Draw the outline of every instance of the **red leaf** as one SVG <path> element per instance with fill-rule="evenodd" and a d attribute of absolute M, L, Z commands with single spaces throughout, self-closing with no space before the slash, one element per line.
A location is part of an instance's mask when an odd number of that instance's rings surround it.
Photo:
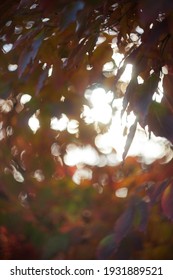
<path fill-rule="evenodd" d="M 173 220 L 173 184 L 170 184 L 165 190 L 162 196 L 161 203 L 161 204 L 163 211 L 167 218 L 171 220 L 172 222 Z"/>

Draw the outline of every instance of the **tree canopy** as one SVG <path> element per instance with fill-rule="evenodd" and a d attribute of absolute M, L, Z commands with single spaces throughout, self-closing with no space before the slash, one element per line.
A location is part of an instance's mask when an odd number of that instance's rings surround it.
<path fill-rule="evenodd" d="M 7 0 L 0 4 L 2 13 L 0 21 L 0 140 L 1 144 L 0 157 L 0 207 L 2 213 L 0 217 L 0 239 L 2 250 L 1 258 L 23 258 L 27 251 L 30 258 L 95 258 L 171 258 L 169 238 L 173 231 L 172 221 L 173 215 L 172 197 L 173 193 L 172 175 L 173 109 L 172 87 L 173 83 L 173 2 L 168 0 L 160 0 L 153 2 L 146 0 L 99 0 L 50 1 L 44 0 Z M 150 162 L 145 161 L 140 153 L 133 156 L 128 156 L 138 130 L 142 133 L 148 135 L 148 140 L 153 137 L 162 143 L 164 151 L 159 158 Z M 108 143 L 107 132 L 114 131 L 111 143 L 116 142 L 119 132 L 116 117 L 119 113 L 120 126 L 123 130 L 124 144 L 120 142 L 122 154 L 120 160 L 117 148 L 113 143 L 103 148 L 101 142 Z M 163 227 L 163 232 L 156 238 L 156 225 L 159 220 Z M 18 244 L 24 244 L 24 252 L 19 250 L 15 253 Z M 136 246 L 135 253 L 131 252 L 130 241 Z M 129 70 L 128 81 L 121 78 Z M 87 254 L 86 249 L 89 245 L 92 249 Z M 125 119 L 124 127 L 120 122 Z M 141 232 L 147 232 L 146 238 Z M 153 247 L 154 239 L 157 246 Z"/>

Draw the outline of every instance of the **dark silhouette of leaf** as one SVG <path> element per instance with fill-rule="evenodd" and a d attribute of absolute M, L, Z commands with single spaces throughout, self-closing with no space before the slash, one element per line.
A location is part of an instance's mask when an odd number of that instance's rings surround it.
<path fill-rule="evenodd" d="M 149 112 L 147 118 L 147 122 L 149 126 L 150 131 L 153 131 L 156 136 L 159 136 L 167 138 L 167 139 L 173 143 L 173 116 L 171 110 L 165 105 L 167 104 L 158 103 L 153 101 L 150 107 Z"/>
<path fill-rule="evenodd" d="M 132 78 L 128 85 L 126 89 L 125 95 L 123 101 L 123 108 L 121 113 L 121 117 L 122 116 L 127 108 L 128 104 L 130 103 L 128 102 L 131 102 L 135 93 L 137 89 L 137 77 L 133 77 L 135 78 Z"/>
<path fill-rule="evenodd" d="M 128 134 L 125 146 L 123 154 L 123 161 L 127 155 L 128 152 L 132 142 L 135 135 L 136 130 L 137 126 L 137 119 L 136 119 L 133 125 L 130 127 L 129 134 Z"/>
<path fill-rule="evenodd" d="M 48 70 L 49 70 L 46 66 L 46 69 L 44 69 L 39 78 L 36 88 L 36 94 L 37 96 L 44 85 L 44 83 L 46 79 L 48 76 Z"/>
<path fill-rule="evenodd" d="M 138 88 L 136 88 L 136 94 L 134 98 L 133 96 L 133 103 L 132 107 L 134 111 L 138 116 L 139 118 L 139 122 L 143 128 L 146 124 L 146 118 L 148 114 L 148 110 L 150 105 L 151 104 L 153 95 L 157 88 L 159 80 L 160 80 L 159 74 L 153 73 L 143 84 L 139 85 L 138 84 Z"/>
<path fill-rule="evenodd" d="M 109 259 L 113 254 L 117 251 L 118 247 L 116 244 L 115 238 L 115 234 L 111 234 L 109 235 L 104 238 L 103 238 L 99 244 L 97 251 L 97 258 L 103 260 Z"/>

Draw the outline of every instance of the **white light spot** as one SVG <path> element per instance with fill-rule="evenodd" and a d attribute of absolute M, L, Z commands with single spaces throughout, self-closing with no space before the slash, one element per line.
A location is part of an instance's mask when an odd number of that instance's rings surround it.
<path fill-rule="evenodd" d="M 99 156 L 97 152 L 93 147 L 89 145 L 81 147 L 79 147 L 73 144 L 69 144 L 67 147 L 67 151 L 64 157 L 64 161 L 66 165 L 70 166 L 74 166 L 80 164 L 84 164 L 88 165 L 93 166 L 97 165 L 99 162 Z"/>
<path fill-rule="evenodd" d="M 112 145 L 110 143 L 109 134 L 107 133 L 103 134 L 98 134 L 95 139 L 95 144 L 102 153 L 106 154 L 110 154 L 112 151 Z"/>
<path fill-rule="evenodd" d="M 20 99 L 20 103 L 23 105 L 30 101 L 32 97 L 28 94 L 23 94 Z"/>
<path fill-rule="evenodd" d="M 112 56 L 112 58 L 115 62 L 115 63 L 119 68 L 120 66 L 121 65 L 124 58 L 124 55 L 116 52 L 114 52 Z"/>
<path fill-rule="evenodd" d="M 124 187 L 122 188 L 121 188 L 117 190 L 116 189 L 115 195 L 120 198 L 126 198 L 128 193 L 128 189 Z"/>
<path fill-rule="evenodd" d="M 39 4 L 34 4 L 30 6 L 30 9 L 35 9 L 38 5 Z"/>
<path fill-rule="evenodd" d="M 28 124 L 31 129 L 33 132 L 33 133 L 37 133 L 35 132 L 40 128 L 40 124 L 38 118 L 37 119 L 36 114 L 33 114 L 33 116 L 29 118 Z"/>
<path fill-rule="evenodd" d="M 59 119 L 56 117 L 51 118 L 51 124 L 50 122 L 51 129 L 59 131 L 63 131 L 66 130 L 69 120 L 67 116 L 64 114 L 63 113 L 60 119 Z"/>
<path fill-rule="evenodd" d="M 108 62 L 103 65 L 103 70 L 102 68 L 103 73 L 105 71 L 113 71 L 114 67 L 114 63 L 111 61 L 109 62 Z"/>
<path fill-rule="evenodd" d="M 15 32 L 14 30 L 15 34 L 21 34 L 21 33 L 23 29 L 23 27 L 21 26 L 15 26 Z"/>
<path fill-rule="evenodd" d="M 74 174 L 72 178 L 72 180 L 77 184 L 79 185 L 83 182 L 81 181 L 87 180 L 91 180 L 92 178 L 92 171 L 88 168 L 83 168 L 81 169 L 77 169 Z"/>
<path fill-rule="evenodd" d="M 54 156 L 60 156 L 61 152 L 60 151 L 60 147 L 57 143 L 53 143 L 51 147 L 51 154 Z"/>
<path fill-rule="evenodd" d="M 31 29 L 33 26 L 35 22 L 33 21 L 28 21 L 26 24 L 25 28 L 27 29 Z"/>
<path fill-rule="evenodd" d="M 5 129 L 1 129 L 0 132 L 0 141 L 4 139 L 6 136 L 6 134 Z"/>
<path fill-rule="evenodd" d="M 52 64 L 48 71 L 48 76 L 49 78 L 52 74 L 53 70 L 53 66 Z"/>
<path fill-rule="evenodd" d="M 20 172 L 12 165 L 11 164 L 13 176 L 16 181 L 21 183 L 24 182 L 24 178 Z"/>
<path fill-rule="evenodd" d="M 3 49 L 4 53 L 7 53 L 11 51 L 13 47 L 13 44 L 9 43 L 10 44 L 5 44 L 3 45 Z"/>
<path fill-rule="evenodd" d="M 138 85 L 139 84 L 143 84 L 144 82 L 143 78 L 141 76 L 137 76 Z"/>
<path fill-rule="evenodd" d="M 11 19 L 10 21 L 9 21 L 5 24 L 7 27 L 11 25 L 12 23 Z"/>
<path fill-rule="evenodd" d="M 97 40 L 96 45 L 102 44 L 106 39 L 106 37 L 104 36 L 99 36 Z"/>
<path fill-rule="evenodd" d="M 43 171 L 38 169 L 38 171 L 37 169 L 34 173 L 34 176 L 33 177 L 39 182 L 40 182 L 44 181 L 45 177 L 43 173 Z"/>
<path fill-rule="evenodd" d="M 12 72 L 17 70 L 18 66 L 17 64 L 9 64 L 8 66 L 8 70 Z"/>
<path fill-rule="evenodd" d="M 88 64 L 86 67 L 86 70 L 89 71 L 93 69 L 93 66 Z"/>
<path fill-rule="evenodd" d="M 163 66 L 162 69 L 162 73 L 165 75 L 169 74 L 168 73 L 168 67 L 167 66 Z"/>
<path fill-rule="evenodd" d="M 110 122 L 112 115 L 112 109 L 110 105 L 106 104 L 103 107 L 103 103 L 102 106 L 98 104 L 91 109 L 91 113 L 93 117 L 93 119 L 97 122 L 103 123 L 104 124 L 108 124 Z"/>
<path fill-rule="evenodd" d="M 137 34 L 133 33 L 130 34 L 130 39 L 134 42 L 138 41 L 139 38 Z"/>
<path fill-rule="evenodd" d="M 75 134 L 78 133 L 79 129 L 79 122 L 76 120 L 70 120 L 68 123 L 67 127 L 67 131 L 71 134 Z"/>
<path fill-rule="evenodd" d="M 49 18 L 44 18 L 43 17 L 42 22 L 47 22 L 51 19 Z"/>
<path fill-rule="evenodd" d="M 143 34 L 144 32 L 144 30 L 139 26 L 136 27 L 136 32 L 140 34 Z"/>
<path fill-rule="evenodd" d="M 0 111 L 4 113 L 7 113 L 11 111 L 13 107 L 13 102 L 10 100 L 8 100 L 0 99 Z"/>
<path fill-rule="evenodd" d="M 9 136 L 13 135 L 13 128 L 10 126 L 9 125 L 6 129 L 7 136 Z"/>
<path fill-rule="evenodd" d="M 154 24 L 152 22 L 149 27 L 151 29 L 152 29 Z"/>
<path fill-rule="evenodd" d="M 120 81 L 125 82 L 129 82 L 131 79 L 133 65 L 131 64 L 127 64 L 125 70 L 122 75 L 120 79 Z"/>
<path fill-rule="evenodd" d="M 111 120 L 112 114 L 112 109 L 110 105 L 109 104 L 113 99 L 113 92 L 111 91 L 110 90 L 107 94 L 106 91 L 102 88 L 100 87 L 93 90 L 88 89 L 85 93 L 85 98 L 91 103 L 92 107 L 92 108 L 87 107 L 89 106 L 84 105 L 84 109 L 82 115 L 80 116 L 85 118 L 86 123 L 90 123 L 95 122 L 93 121 L 104 123 L 102 124 L 107 124 Z"/>

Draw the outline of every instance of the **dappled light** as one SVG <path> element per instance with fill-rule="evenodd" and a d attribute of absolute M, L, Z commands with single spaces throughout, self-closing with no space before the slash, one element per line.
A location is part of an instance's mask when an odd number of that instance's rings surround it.
<path fill-rule="evenodd" d="M 160 1 L 155 2 L 138 0 L 138 3 L 133 1 L 62 1 L 9 1 L 1 3 L 2 17 L 0 24 L 0 141 L 1 145 L 0 156 L 0 249 L 0 258 L 7 259 L 27 258 L 36 259 L 142 259 L 172 258 L 173 210 L 172 202 L 173 186 L 172 172 L 173 152 L 173 58 L 172 13 L 173 5 L 171 1 Z"/>

